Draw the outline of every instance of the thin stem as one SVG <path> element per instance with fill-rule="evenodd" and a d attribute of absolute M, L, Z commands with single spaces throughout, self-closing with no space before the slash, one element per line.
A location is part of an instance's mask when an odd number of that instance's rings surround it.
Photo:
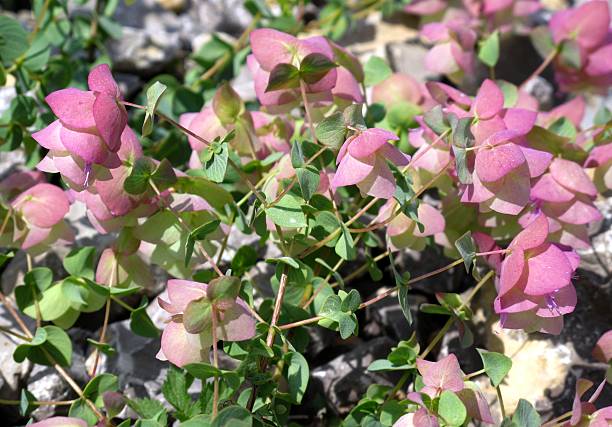
<path fill-rule="evenodd" d="M 11 335 L 22 340 L 26 341 L 30 341 L 31 339 L 26 336 L 12 330 L 8 328 L 1 326 L 0 327 L 0 332 L 3 332 L 9 335 Z"/>
<path fill-rule="evenodd" d="M 286 269 L 284 269 L 280 280 L 279 289 L 276 297 L 275 302 L 273 313 L 267 337 L 266 343 L 270 348 L 273 345 L 276 331 L 276 327 L 280 314 L 288 279 L 288 277 L 286 273 Z"/>
<path fill-rule="evenodd" d="M 124 302 L 119 298 L 115 296 L 111 295 L 110 299 L 125 309 L 131 312 L 135 311 L 136 310 Z"/>
<path fill-rule="evenodd" d="M 106 302 L 105 307 L 105 311 L 103 323 L 101 333 L 98 341 L 103 344 L 105 342 L 107 329 L 110 317 L 110 309 L 112 300 L 109 293 L 109 297 Z M 118 280 L 118 262 L 116 256 L 113 261 L 111 273 L 109 280 L 109 291 L 115 285 Z M 93 378 L 96 374 L 98 365 L 100 357 L 100 350 L 96 347 L 94 351 L 94 363 L 90 375 Z"/>
<path fill-rule="evenodd" d="M 0 228 L 0 236 L 3 234 L 5 229 L 8 224 L 9 219 L 10 221 L 11 215 L 11 209 L 8 209 L 5 217 Z"/>
<path fill-rule="evenodd" d="M 501 416 L 502 414 L 502 419 L 505 419 L 506 417 L 505 405 L 504 405 L 502 393 L 499 384 L 496 388 L 497 398 L 498 396 L 498 402 L 500 406 Z"/>
<path fill-rule="evenodd" d="M 0 292 L 0 302 L 2 302 L 9 312 L 9 313 L 24 333 L 26 337 L 30 339 L 33 337 L 30 331 L 21 318 L 8 298 L 4 294 L 3 292 Z"/>
<path fill-rule="evenodd" d="M 454 318 L 450 316 L 449 318 L 440 331 L 436 335 L 423 352 L 418 357 L 422 359 L 426 357 L 435 347 L 442 338 L 448 331 L 454 322 Z"/>
<path fill-rule="evenodd" d="M 528 82 L 541 74 L 556 57 L 560 50 L 560 45 L 556 45 L 551 51 L 537 69 L 519 86 L 519 90 L 523 90 L 525 86 Z"/>
<path fill-rule="evenodd" d="M 404 372 L 404 373 L 392 390 L 390 390 L 386 398 L 384 403 L 385 403 L 392 399 L 398 392 L 408 380 L 411 377 L 412 373 L 409 369 L 408 371 Z"/>
<path fill-rule="evenodd" d="M 473 372 L 465 376 L 464 377 L 464 381 L 468 380 L 472 378 L 482 374 L 485 373 L 485 369 L 480 369 L 480 370 Z"/>
<path fill-rule="evenodd" d="M 33 401 L 28 403 L 38 406 L 67 406 L 73 404 L 77 399 L 62 401 Z M 18 400 L 14 400 L 0 399 L 0 405 L 21 405 L 22 402 Z"/>
<path fill-rule="evenodd" d="M 37 291 L 35 287 L 32 287 L 32 298 L 34 302 L 36 319 L 36 327 L 39 328 L 42 324 L 42 315 L 40 309 L 39 300 L 37 295 Z M 26 257 L 27 271 L 30 272 L 33 267 L 33 262 L 31 254 L 27 252 L 25 253 Z"/>
<path fill-rule="evenodd" d="M 306 87 L 304 82 L 300 79 L 300 90 L 303 102 L 310 131 L 312 138 L 316 145 L 317 142 L 314 125 L 310 108 L 306 93 Z"/>
<path fill-rule="evenodd" d="M 563 421 L 567 418 L 570 418 L 572 415 L 572 411 L 569 411 L 565 413 L 543 424 L 542 423 L 542 427 L 551 427 L 556 426 L 559 422 Z"/>
<path fill-rule="evenodd" d="M 211 318 L 212 320 L 212 336 L 213 358 L 213 366 L 218 369 L 218 361 L 217 330 L 217 310 L 213 305 Z M 212 419 L 216 418 L 218 412 L 219 394 L 219 378 L 215 373 L 213 380 L 213 406 Z"/>
<path fill-rule="evenodd" d="M 39 31 L 41 27 L 50 4 L 50 0 L 45 0 L 42 6 L 41 10 L 39 14 L 36 18 L 35 21 L 35 25 L 33 30 L 30 34 L 28 38 L 29 41 L 32 42 L 36 36 Z"/>

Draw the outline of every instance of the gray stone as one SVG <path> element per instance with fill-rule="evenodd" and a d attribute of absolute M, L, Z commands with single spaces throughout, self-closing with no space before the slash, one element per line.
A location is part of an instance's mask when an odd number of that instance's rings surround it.
<path fill-rule="evenodd" d="M 423 295 L 416 295 L 411 293 L 408 299 L 413 322 L 410 326 L 399 303 L 397 296 L 393 295 L 378 302 L 366 308 L 366 333 L 376 336 L 382 334 L 387 335 L 396 340 L 404 340 L 409 339 L 413 332 L 417 332 L 417 339 L 419 339 L 419 316 L 420 318 L 419 306 L 428 301 Z"/>
<path fill-rule="evenodd" d="M 407 74 L 422 82 L 429 80 L 439 79 L 439 75 L 428 70 L 425 66 L 424 60 L 429 48 L 421 44 L 417 39 L 404 42 L 395 42 L 386 45 L 386 51 L 387 57 L 392 68 L 397 72 Z"/>
<path fill-rule="evenodd" d="M 373 384 L 379 384 L 392 386 L 393 384 L 387 377 L 380 374 L 367 371 L 367 367 L 375 360 L 387 356 L 395 342 L 387 337 L 381 337 L 358 344 L 352 351 L 342 354 L 324 365 L 318 367 L 311 371 L 312 386 L 308 388 L 313 392 L 317 391 L 324 395 L 328 405 L 336 414 L 346 414 L 361 398 L 365 393 L 368 387 Z"/>
<path fill-rule="evenodd" d="M 554 88 L 552 84 L 545 79 L 540 76 L 537 76 L 526 83 L 525 87 L 525 91 L 532 95 L 538 102 L 541 109 L 546 110 L 550 109 L 553 105 L 554 99 Z"/>
<path fill-rule="evenodd" d="M 37 400 L 51 401 L 54 400 L 66 400 L 72 397 L 72 391 L 68 385 L 53 367 L 39 365 L 35 365 L 28 379 L 28 391 L 32 393 Z M 41 420 L 55 415 L 57 406 L 53 405 L 47 406 L 39 406 L 31 415 L 36 419 Z"/>

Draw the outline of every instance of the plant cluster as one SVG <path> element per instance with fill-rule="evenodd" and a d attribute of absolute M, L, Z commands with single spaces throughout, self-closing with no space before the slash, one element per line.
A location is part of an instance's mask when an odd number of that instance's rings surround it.
<path fill-rule="evenodd" d="M 22 341 L 13 354 L 14 361 L 53 366 L 77 394 L 64 417 L 52 417 L 31 426 L 165 426 L 178 419 L 181 426 L 291 425 L 292 407 L 303 403 L 311 372 L 305 353 L 311 326 L 332 329 L 345 340 L 359 332 L 358 312 L 385 298 L 397 298 L 411 327 L 411 285 L 464 264 L 475 286 L 467 294 L 437 293 L 437 304 L 424 304 L 419 309 L 448 319 L 430 342 L 400 341 L 387 357 L 371 363 L 369 371 L 401 373 L 395 388 L 374 385 L 342 421 L 342 426 L 462 426 L 472 422 L 495 425 L 492 405 L 501 405 L 502 426 L 537 426 L 542 420 L 530 403 L 522 399 L 513 415 L 505 414 L 500 386 L 513 364 L 509 356 L 480 349 L 484 369 L 466 374 L 454 353 L 436 361 L 427 360 L 445 334 L 456 326 L 464 347 L 473 346 L 471 301 L 483 286 L 497 290 L 493 306 L 502 328 L 559 335 L 566 317 L 579 303 L 572 279 L 581 259 L 576 251 L 589 247 L 588 225 L 603 219 L 594 201 L 612 187 L 611 112 L 603 106 L 589 126 L 584 128 L 585 93 L 608 91 L 612 75 L 609 7 L 607 1 L 594 0 L 554 13 L 547 26 L 534 28 L 528 17 L 542 9 L 537 0 L 375 1 L 363 5 L 333 1 L 323 9 L 318 24 L 328 36 L 289 34 L 294 3 L 283 0 L 277 17 L 261 2 L 247 1 L 254 23 L 232 47 L 215 38 L 194 56 L 198 65 L 182 85 L 169 76 L 153 80 L 136 100 L 125 100 L 104 55 L 88 67 L 106 38 L 118 34 L 111 17 L 117 2 L 109 2 L 88 18 L 62 19 L 68 12 L 62 0 L 34 1 L 35 27 L 29 34 L 12 17 L 0 17 L 1 82 L 13 85 L 17 93 L 0 121 L 1 149 L 26 151 L 26 168 L 0 181 L 0 243 L 11 250 L 2 255 L 3 262 L 24 250 L 29 270 L 13 295 L 0 294 L 0 299 L 21 330 L 0 329 Z M 425 65 L 448 79 L 420 84 L 408 75 L 393 73 L 382 58 L 373 57 L 363 65 L 350 51 L 335 42 L 353 22 L 377 9 L 414 14 L 422 19 L 421 35 L 431 46 Z M 170 364 L 163 392 L 172 409 L 150 399 L 130 399 L 121 392 L 120 379 L 108 372 L 98 373 L 100 353 L 113 358 L 116 351 L 108 342 L 109 312 L 114 303 L 128 311 L 132 333 L 160 340 L 158 358 Z M 502 38 L 517 33 L 529 34 L 545 59 L 530 80 L 552 65 L 559 88 L 568 94 L 567 101 L 550 111 L 541 111 L 537 100 L 521 86 L 494 78 Z M 82 387 L 65 371 L 72 363 L 73 344 L 67 332 L 84 313 L 104 311 L 104 322 L 97 340 L 91 340 L 90 381 Z M 612 407 L 597 407 L 597 398 L 612 379 L 612 367 L 588 399 L 584 395 L 594 384 L 580 378 L 572 409 L 546 426 L 608 426 L 612 419 Z M 95 247 L 75 247 L 69 212 L 77 202 L 84 205 L 92 227 L 115 240 L 98 254 Z M 406 249 L 422 251 L 434 247 L 455 262 L 415 278 L 395 260 Z M 271 299 L 250 279 L 249 271 L 261 258 L 255 247 L 274 245 Z M 224 79 L 244 63 L 252 73 L 257 102 L 247 104 Z M 63 260 L 66 277 L 37 265 L 35 257 L 61 245 L 71 248 Z M 388 287 L 380 293 L 363 296 L 349 282 L 366 273 Z M 491 72 L 472 97 L 461 90 L 460 82 L 484 64 Z M 240 246 L 229 262 L 223 262 L 230 235 L 236 231 L 257 237 L 258 244 Z M 144 295 L 154 280 L 152 264 L 169 275 L 165 292 L 150 303 Z M 600 338 L 592 355 L 603 364 L 611 363 L 612 331 Z M 24 388 L 17 403 L 24 417 L 44 404 Z M 491 406 L 472 378 L 486 374 L 499 396 Z M 162 332 L 149 316 L 152 303 L 167 314 Z M 237 361 L 237 369 L 225 369 L 218 360 L 221 351 Z M 188 392 L 196 379 L 202 389 L 195 397 Z M 33 330 L 22 320 L 25 315 L 37 325 Z M 126 405 L 139 417 L 126 419 Z M 347 277 L 340 274 L 346 264 L 352 269 Z"/>

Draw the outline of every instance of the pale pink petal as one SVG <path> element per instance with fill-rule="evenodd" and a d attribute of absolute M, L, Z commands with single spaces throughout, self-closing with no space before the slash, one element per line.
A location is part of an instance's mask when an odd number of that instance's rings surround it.
<path fill-rule="evenodd" d="M 202 362 L 208 360 L 208 351 L 212 343 L 210 331 L 200 334 L 191 334 L 186 331 L 182 323 L 175 321 L 171 321 L 165 326 L 161 339 L 161 349 L 167 360 L 179 367 L 192 363 Z"/>
<path fill-rule="evenodd" d="M 371 156 L 367 158 L 358 159 L 353 157 L 349 154 L 346 154 L 342 159 L 332 180 L 331 184 L 333 189 L 344 186 L 356 184 L 362 181 L 373 171 L 376 160 L 376 156 Z"/>
<path fill-rule="evenodd" d="M 99 136 L 91 133 L 74 131 L 68 128 L 64 127 L 60 130 L 61 141 L 67 150 L 83 159 L 87 163 L 94 163 L 101 164 L 105 162 L 109 154 L 109 152 L 105 144 Z"/>
<path fill-rule="evenodd" d="M 523 153 L 517 145 L 512 143 L 509 143 L 496 146 L 490 149 L 486 148 L 481 149 L 477 152 L 475 162 L 475 169 L 481 181 L 485 183 L 497 181 L 505 176 L 525 163 L 525 158 Z"/>
<path fill-rule="evenodd" d="M 61 151 L 66 150 L 61 141 L 60 136 L 60 131 L 62 126 L 60 120 L 55 120 L 51 124 L 39 131 L 32 134 L 32 138 L 38 142 L 41 146 L 49 150 L 56 150 Z"/>
<path fill-rule="evenodd" d="M 573 312 L 577 303 L 577 298 L 576 291 L 573 285 L 570 284 L 548 295 L 542 297 L 545 301 L 536 312 L 537 315 L 541 317 L 556 317 L 562 315 L 568 314 Z"/>
<path fill-rule="evenodd" d="M 531 221 L 527 227 L 518 234 L 513 240 L 510 246 L 511 248 L 518 247 L 525 251 L 527 250 L 536 248 L 545 243 L 549 232 L 547 219 L 545 215 L 539 214 Z"/>
<path fill-rule="evenodd" d="M 424 228 L 422 232 L 420 230 L 417 225 L 414 231 L 414 235 L 422 237 L 434 235 L 434 234 L 443 232 L 445 228 L 445 220 L 443 216 L 439 211 L 439 210 L 426 203 L 420 203 L 417 210 L 417 214 L 420 222 L 423 224 Z"/>
<path fill-rule="evenodd" d="M 84 421 L 77 418 L 57 416 L 45 419 L 28 425 L 31 427 L 86 427 L 89 425 Z"/>
<path fill-rule="evenodd" d="M 173 279 L 168 281 L 167 286 L 168 297 L 176 313 L 180 313 L 184 311 L 188 303 L 195 299 L 198 299 L 206 296 L 206 285 L 202 283 L 186 280 Z"/>
<path fill-rule="evenodd" d="M 370 195 L 377 198 L 386 199 L 393 197 L 396 187 L 395 179 L 391 171 L 381 156 L 376 156 L 376 162 L 374 168 L 367 177 L 356 184 L 362 193 Z"/>
<path fill-rule="evenodd" d="M 46 228 L 51 227 L 61 221 L 67 213 L 69 209 L 69 203 L 66 195 L 64 191 L 58 187 L 47 183 L 40 183 L 21 193 L 22 194 L 10 203 L 15 209 L 21 211 L 27 221 L 39 227 Z"/>
<path fill-rule="evenodd" d="M 391 140 L 397 140 L 400 138 L 392 132 L 382 129 L 374 128 L 372 129 L 368 129 L 357 135 L 350 143 L 348 150 L 351 156 L 358 158 L 365 158 L 373 154 Z"/>
<path fill-rule="evenodd" d="M 568 190 L 553 179 L 550 173 L 546 173 L 540 178 L 532 188 L 531 193 L 531 197 L 546 201 L 558 203 L 561 202 L 568 202 L 574 198 L 574 193 Z"/>
<path fill-rule="evenodd" d="M 397 166 L 403 166 L 407 165 L 410 161 L 410 156 L 406 154 L 399 150 L 396 146 L 389 144 L 385 144 L 380 148 L 379 153 L 386 159 L 392 162 Z"/>
<path fill-rule="evenodd" d="M 544 295 L 566 286 L 570 283 L 573 270 L 564 253 L 556 246 L 552 244 L 548 244 L 538 248 L 537 254 L 530 256 L 527 260 L 528 277 L 524 292 L 529 295 Z"/>
<path fill-rule="evenodd" d="M 242 341 L 250 339 L 254 337 L 256 333 L 256 320 L 250 313 L 246 307 L 246 305 L 241 299 L 237 299 L 235 304 L 221 314 L 221 323 L 218 327 L 219 335 L 219 339 L 227 341 Z"/>
<path fill-rule="evenodd" d="M 447 75 L 459 71 L 459 67 L 452 54 L 452 44 L 449 42 L 436 45 L 427 52 L 425 59 L 425 64 L 426 68 L 435 73 L 443 74 Z"/>
<path fill-rule="evenodd" d="M 456 356 L 452 353 L 437 362 L 432 362 L 422 359 L 417 359 L 416 363 L 418 371 L 423 377 L 424 384 L 428 386 L 444 390 L 449 390 L 454 392 L 458 392 L 464 388 L 463 374 Z"/>
<path fill-rule="evenodd" d="M 551 153 L 544 151 L 538 150 L 523 146 L 519 146 L 525 157 L 529 171 L 530 177 L 535 178 L 543 174 L 548 168 L 552 160 L 553 156 Z"/>
<path fill-rule="evenodd" d="M 120 98 L 120 90 L 112 75 L 110 68 L 107 64 L 100 64 L 91 70 L 88 76 L 88 85 L 90 90 L 93 91 L 103 93 L 114 98 Z"/>
<path fill-rule="evenodd" d="M 95 128 L 96 124 L 93 115 L 93 105 L 95 100 L 95 96 L 93 92 L 70 88 L 56 91 L 48 95 L 45 99 L 54 113 L 65 125 L 77 130 L 90 130 Z"/>
<path fill-rule="evenodd" d="M 518 247 L 514 247 L 511 251 L 505 258 L 501 265 L 499 288 L 499 295 L 502 296 L 511 290 L 514 285 L 518 282 L 522 275 L 525 265 L 525 255 L 523 250 Z"/>
<path fill-rule="evenodd" d="M 116 152 L 119 148 L 121 141 L 121 135 L 127 123 L 127 113 L 124 107 L 117 104 L 116 98 L 104 93 L 99 93 L 93 105 L 93 114 L 98 132 L 110 150 Z"/>
<path fill-rule="evenodd" d="M 512 215 L 518 215 L 529 202 L 530 183 L 530 179 L 526 165 L 525 165 L 506 175 L 500 180 L 487 184 L 488 189 L 496 196 L 485 203 L 489 208 L 497 212 Z"/>
<path fill-rule="evenodd" d="M 336 82 L 332 90 L 332 94 L 337 97 L 357 103 L 362 103 L 364 99 L 359 82 L 355 78 L 346 68 L 341 67 L 336 69 L 337 73 L 337 77 Z"/>
<path fill-rule="evenodd" d="M 550 165 L 550 170 L 553 177 L 556 181 L 565 187 L 575 192 L 586 194 L 593 197 L 597 196 L 597 190 L 594 185 L 581 166 L 572 161 L 559 158 L 555 158 Z"/>
<path fill-rule="evenodd" d="M 481 119 L 488 119 L 498 114 L 504 106 L 504 98 L 503 93 L 495 83 L 491 79 L 486 79 L 482 84 L 477 94 L 472 107 L 473 112 Z"/>
<path fill-rule="evenodd" d="M 504 121 L 508 129 L 515 131 L 520 135 L 525 135 L 530 132 L 535 124 L 537 116 L 537 112 L 518 108 L 511 108 L 506 110 L 504 117 Z"/>
<path fill-rule="evenodd" d="M 468 416 L 471 418 L 480 420 L 487 424 L 495 424 L 491 414 L 487 400 L 481 392 L 467 387 L 457 393 L 457 395 L 464 404 L 467 410 Z"/>
<path fill-rule="evenodd" d="M 608 2 L 596 0 L 583 3 L 582 5 L 574 9 L 566 10 L 553 15 L 550 25 L 555 42 L 559 42 L 568 38 L 575 38 L 580 45 L 586 49 L 591 49 L 601 44 L 607 36 L 610 22 L 610 15 Z"/>
<path fill-rule="evenodd" d="M 257 29 L 251 32 L 249 37 L 252 51 L 254 56 L 263 69 L 269 72 L 277 65 L 281 63 L 291 63 L 293 54 L 291 52 L 292 49 L 296 49 L 298 41 L 295 37 L 286 33 L 272 29 L 265 28 L 263 29 Z"/>
<path fill-rule="evenodd" d="M 612 359 L 612 330 L 609 330 L 600 337 L 595 346 L 593 350 L 593 357 L 597 360 L 603 363 L 608 363 L 609 360 Z"/>
<path fill-rule="evenodd" d="M 546 203 L 542 205 L 543 212 L 548 216 L 555 218 L 560 221 L 571 224 L 586 224 L 600 220 L 603 218 L 601 212 L 589 201 L 581 200 L 579 197 L 574 200 L 566 203 Z"/>

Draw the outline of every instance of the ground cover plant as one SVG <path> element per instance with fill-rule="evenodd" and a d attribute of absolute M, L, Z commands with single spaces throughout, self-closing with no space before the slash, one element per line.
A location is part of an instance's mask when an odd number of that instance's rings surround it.
<path fill-rule="evenodd" d="M 315 417 L 305 409 L 313 395 L 308 347 L 313 329 L 332 330 L 338 343 L 360 334 L 364 310 L 386 299 L 397 299 L 403 311 L 402 327 L 410 330 L 414 321 L 414 287 L 449 270 L 465 269 L 463 289 L 435 293 L 435 300 L 420 304 L 417 310 L 443 320 L 433 334 L 397 341 L 390 352 L 362 369 L 393 377 L 393 386 L 372 384 L 347 414 L 326 417 L 324 425 L 363 426 L 608 426 L 612 420 L 612 408 L 599 400 L 612 381 L 612 330 L 600 336 L 591 355 L 603 366 L 598 384 L 584 378 L 576 381 L 574 405 L 554 419 L 543 420 L 529 400 L 521 399 L 513 413 L 505 413 L 501 386 L 513 364 L 510 355 L 478 347 L 483 369 L 464 372 L 460 353 L 435 356 L 444 336 L 456 329 L 462 348 L 474 348 L 473 301 L 485 289 L 496 293 L 489 307 L 501 329 L 558 335 L 580 301 L 574 283 L 582 250 L 591 248 L 589 227 L 604 218 L 595 203 L 612 190 L 611 112 L 603 105 L 585 127 L 585 95 L 608 93 L 612 79 L 612 39 L 609 3 L 593 0 L 552 12 L 544 23 L 532 18 L 546 9 L 538 0 L 440 0 L 329 1 L 311 21 L 304 19 L 304 1 L 285 0 L 272 7 L 263 2 L 246 1 L 253 22 L 232 46 L 214 38 L 202 48 L 209 56 L 181 78 L 153 77 L 141 92 L 126 98 L 116 81 L 105 46 L 107 39 L 120 36 L 121 27 L 112 20 L 117 1 L 98 1 L 90 16 L 71 16 L 64 0 L 34 0 L 33 21 L 27 30 L 12 16 L 0 16 L 0 82 L 16 91 L 0 121 L 1 150 L 25 152 L 25 166 L 0 180 L 0 238 L 3 266 L 25 253 L 26 272 L 15 289 L 1 289 L 0 300 L 15 326 L 0 326 L 0 331 L 20 341 L 10 357 L 17 363 L 51 366 L 71 388 L 72 399 L 44 402 L 23 386 L 18 400 L 0 399 L 0 404 L 18 407 L 21 425 L 41 426 L 262 426 L 309 425 Z M 377 56 L 363 62 L 338 40 L 357 28 L 361 19 L 375 14 L 411 16 L 429 50 L 423 64 L 442 77 L 422 84 L 409 75 L 395 72 Z M 126 394 L 120 377 L 101 368 L 102 359 L 121 357 L 109 342 L 109 323 L 114 309 L 123 310 L 134 335 L 157 340 L 157 358 L 169 365 L 162 389 L 166 402 Z M 502 41 L 516 35 L 528 36 L 541 57 L 529 76 L 517 85 L 496 77 L 496 66 L 505 54 Z M 552 71 L 561 104 L 545 110 L 526 88 L 543 73 Z M 103 248 L 75 244 L 75 228 L 70 211 L 84 205 L 87 221 L 107 243 Z M 397 261 L 407 250 L 417 253 L 432 250 L 449 262 L 421 274 L 411 274 L 411 264 Z M 257 99 L 246 103 L 228 81 L 247 66 Z M 87 380 L 75 380 L 71 371 L 76 346 L 87 346 Z M 61 275 L 36 260 L 56 247 L 66 248 Z M 101 321 L 94 337 L 80 343 L 70 331 L 95 317 Z M 251 269 L 262 260 L 274 269 L 264 286 L 252 279 Z M 228 243 L 235 234 L 256 237 L 227 259 Z M 475 378 L 486 376 L 497 398 L 488 400 Z M 57 409 L 45 420 L 32 412 L 48 405 Z M 362 276 L 370 277 L 371 289 L 351 285 Z M 479 69 L 487 74 L 469 89 Z M 153 310 L 164 315 L 161 323 L 152 317 Z"/>

